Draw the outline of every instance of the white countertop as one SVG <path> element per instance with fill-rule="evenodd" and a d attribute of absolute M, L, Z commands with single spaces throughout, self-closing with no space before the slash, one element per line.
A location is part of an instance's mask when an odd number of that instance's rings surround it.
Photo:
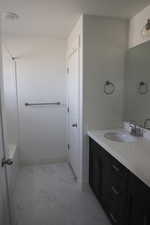
<path fill-rule="evenodd" d="M 109 153 L 120 162 L 128 169 L 150 187 L 150 139 L 148 139 L 144 137 L 139 137 L 137 141 L 128 143 L 126 142 L 118 142 L 112 141 L 104 137 L 104 134 L 107 132 L 121 131 L 124 129 L 117 129 L 113 130 L 106 130 L 92 131 L 88 131 L 88 136 L 90 137 L 96 142 L 100 145 Z"/>

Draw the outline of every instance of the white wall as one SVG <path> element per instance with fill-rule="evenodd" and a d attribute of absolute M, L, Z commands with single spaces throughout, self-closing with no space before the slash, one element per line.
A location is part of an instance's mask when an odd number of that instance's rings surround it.
<path fill-rule="evenodd" d="M 111 128 L 119 126 L 122 120 L 123 104 L 123 83 L 124 79 L 125 57 L 127 46 L 128 25 L 127 21 L 117 19 L 93 16 L 84 16 L 84 41 L 83 39 L 84 47 L 83 45 L 84 55 L 83 57 L 84 61 L 84 88 L 85 108 L 85 112 L 87 112 L 87 123 L 88 129 L 96 129 Z M 116 88 L 114 94 L 110 95 L 104 94 L 104 83 L 108 80 L 114 83 Z"/>
<path fill-rule="evenodd" d="M 20 140 L 21 160 L 23 164 L 40 163 L 44 163 L 54 161 L 65 160 L 67 156 L 66 151 L 66 135 L 65 131 L 66 117 L 66 88 L 65 65 L 65 60 L 66 40 L 59 40 L 47 37 L 9 37 L 6 42 L 9 49 L 17 58 L 17 73 L 18 87 L 19 103 L 20 125 Z M 59 101 L 63 104 L 60 106 L 36 107 L 26 107 L 24 102 L 57 102 Z"/>
<path fill-rule="evenodd" d="M 141 34 L 142 29 L 145 24 L 146 24 L 148 18 L 149 20 L 150 16 L 150 6 L 147 7 L 140 12 L 130 20 L 129 38 L 129 48 L 133 47 L 142 43 L 146 41 L 150 40 L 150 38 L 143 38 Z"/>

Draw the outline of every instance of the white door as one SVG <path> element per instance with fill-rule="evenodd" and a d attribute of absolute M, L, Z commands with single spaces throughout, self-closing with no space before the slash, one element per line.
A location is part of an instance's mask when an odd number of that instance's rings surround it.
<path fill-rule="evenodd" d="M 13 199 L 13 194 L 15 187 L 16 180 L 18 172 L 18 158 L 17 160 L 18 152 L 18 119 L 18 115 L 17 96 L 16 75 L 16 64 L 15 62 L 9 54 L 7 50 L 3 46 L 3 53 L 2 57 L 3 67 L 3 71 L 1 79 L 2 79 L 1 91 L 2 107 L 3 129 L 4 136 L 3 134 L 4 143 L 5 157 L 5 158 L 13 161 L 13 165 L 5 165 L 7 183 L 9 202 L 10 212 L 12 224 L 15 224 L 14 204 Z M 14 153 L 14 149 L 16 150 Z M 11 161 L 8 162 L 11 163 Z"/>
<path fill-rule="evenodd" d="M 80 142 L 79 135 L 80 131 L 79 122 L 79 90 L 80 92 L 79 83 L 80 65 L 79 61 L 80 61 L 79 41 L 75 41 L 73 51 L 72 51 L 68 61 L 68 98 L 69 114 L 68 112 L 69 118 L 68 116 L 69 122 L 68 120 L 69 128 L 69 135 L 68 133 L 69 139 L 69 158 L 71 166 L 75 174 L 77 179 L 79 179 L 80 175 L 80 147 L 79 140 Z"/>
<path fill-rule="evenodd" d="M 10 224 L 9 221 L 10 223 L 10 218 L 9 216 L 10 214 L 8 202 L 8 189 L 7 189 L 8 187 L 6 181 L 6 172 L 5 167 L 2 167 L 1 165 L 3 158 L 4 160 L 4 155 L 3 148 L 4 150 L 3 142 L 4 144 L 3 140 L 4 140 L 2 137 L 2 131 L 1 122 L 0 125 L 0 224 L 2 225 L 6 225 Z"/>
<path fill-rule="evenodd" d="M 1 66 L 0 73 L 1 73 L 0 76 L 0 225 L 10 225 L 11 223 L 10 212 L 9 197 L 8 192 L 7 177 L 6 170 L 6 166 L 2 166 L 2 161 L 7 158 L 5 150 L 5 133 L 3 127 L 4 127 L 3 114 L 3 100 L 4 95 L 3 88 L 3 80 L 2 73 L 3 75 L 1 68 L 2 70 L 2 66 Z M 1 57 L 1 53 L 0 55 L 0 65 L 3 65 L 2 64 Z"/>

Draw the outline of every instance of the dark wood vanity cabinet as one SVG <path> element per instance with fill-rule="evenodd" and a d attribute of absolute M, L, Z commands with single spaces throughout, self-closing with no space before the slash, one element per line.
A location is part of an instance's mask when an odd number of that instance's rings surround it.
<path fill-rule="evenodd" d="M 104 204 L 106 207 L 108 204 L 110 190 L 109 192 L 110 185 L 110 181 L 109 177 L 110 173 L 109 174 L 110 168 L 109 159 L 108 154 L 104 151 L 99 151 L 99 145 L 91 139 L 90 144 L 90 171 L 89 182 L 92 189 L 99 200 L 101 200 Z"/>
<path fill-rule="evenodd" d="M 98 199 L 102 205 L 113 225 L 150 225 L 150 189 L 119 162 L 108 153 L 103 148 L 90 138 L 90 153 L 89 160 L 90 158 L 89 174 L 90 172 L 89 178 L 89 182 L 92 189 Z"/>

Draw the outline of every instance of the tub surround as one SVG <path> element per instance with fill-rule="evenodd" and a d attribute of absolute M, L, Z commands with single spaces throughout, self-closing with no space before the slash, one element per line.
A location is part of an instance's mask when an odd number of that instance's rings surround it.
<path fill-rule="evenodd" d="M 121 128 L 113 130 L 101 130 L 93 131 L 95 130 L 88 131 L 88 136 L 92 138 L 93 140 L 101 146 L 109 153 L 115 158 L 129 170 L 140 179 L 147 185 L 150 187 L 150 136 L 150 132 L 148 131 L 144 132 L 144 137 L 139 137 L 137 141 L 128 143 L 123 142 L 123 143 L 112 141 L 104 137 L 104 134 L 108 132 L 124 131 L 125 128 L 127 129 L 129 128 L 128 124 L 126 123 L 124 128 Z"/>

